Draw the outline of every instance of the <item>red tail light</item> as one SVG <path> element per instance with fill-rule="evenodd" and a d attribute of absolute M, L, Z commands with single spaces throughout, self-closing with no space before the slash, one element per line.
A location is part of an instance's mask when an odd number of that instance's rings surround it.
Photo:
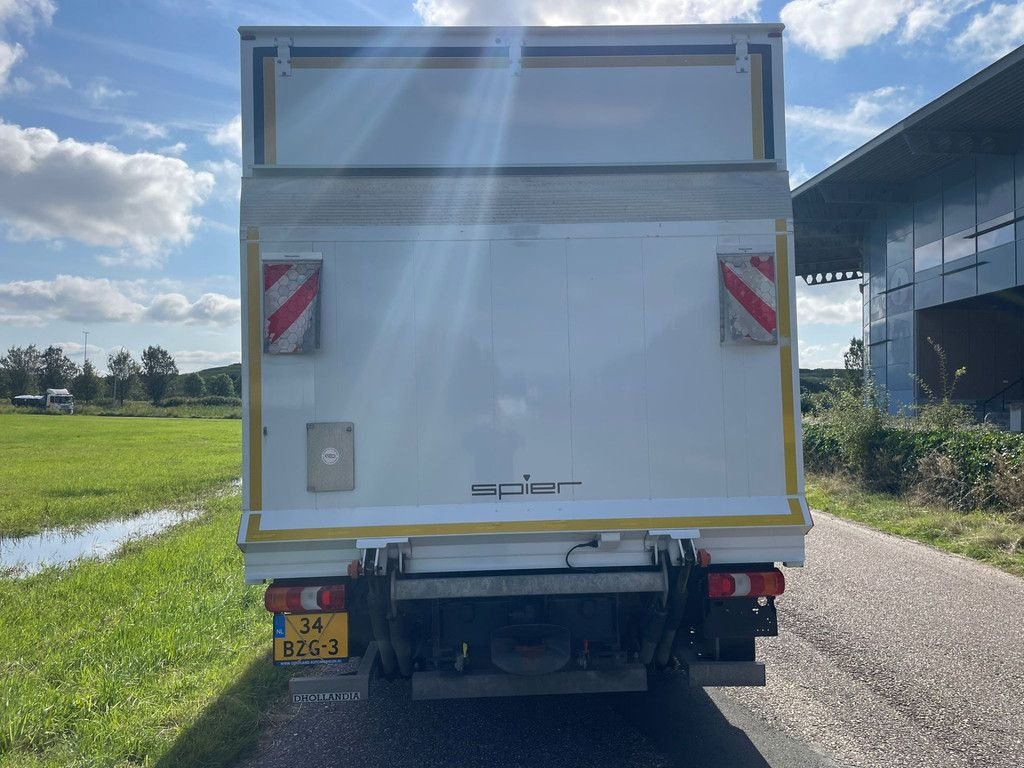
<path fill-rule="evenodd" d="M 271 586 L 265 591 L 264 602 L 267 611 L 274 613 L 340 612 L 345 610 L 345 584 L 322 586 Z"/>
<path fill-rule="evenodd" d="M 713 572 L 708 575 L 708 597 L 715 599 L 734 597 L 746 597 L 777 596 L 783 594 L 785 587 L 785 581 L 783 573 L 777 569 L 763 572 Z"/>

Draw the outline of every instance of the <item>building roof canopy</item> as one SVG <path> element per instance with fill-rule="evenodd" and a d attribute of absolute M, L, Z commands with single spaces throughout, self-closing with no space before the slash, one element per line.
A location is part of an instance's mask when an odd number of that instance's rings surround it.
<path fill-rule="evenodd" d="M 793 190 L 797 274 L 813 282 L 828 281 L 824 275 L 843 280 L 862 269 L 865 226 L 878 217 L 886 204 L 911 201 L 909 185 L 913 182 L 967 156 L 982 154 L 1013 154 L 1020 151 L 1024 127 L 1024 45 L 925 106 Z"/>

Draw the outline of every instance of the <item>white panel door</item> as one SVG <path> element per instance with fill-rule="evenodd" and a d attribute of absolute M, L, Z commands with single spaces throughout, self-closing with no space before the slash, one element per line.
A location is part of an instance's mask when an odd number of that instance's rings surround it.
<path fill-rule="evenodd" d="M 571 412 L 565 242 L 561 240 L 533 240 L 529 241 L 493 241 L 491 246 L 496 428 L 496 464 L 500 475 L 493 478 L 480 478 L 481 482 L 518 482 L 527 474 L 534 482 L 547 483 L 572 479 Z"/>
<path fill-rule="evenodd" d="M 415 295 L 416 361 L 415 370 L 419 497 L 421 504 L 464 503 L 472 501 L 471 486 L 476 483 L 497 481 L 499 469 L 497 453 L 502 450 L 495 424 L 495 410 L 492 335 L 490 248 L 487 241 L 462 242 L 421 242 L 413 245 L 415 264 Z"/>
<path fill-rule="evenodd" d="M 723 425 L 725 405 L 723 397 L 717 273 L 716 238 L 650 238 L 643 240 L 645 289 L 646 383 L 649 417 L 652 496 L 658 498 L 727 496 L 726 471 L 727 458 Z"/>
<path fill-rule="evenodd" d="M 600 56 L 594 63 L 585 66 L 525 67 L 519 74 L 505 68 L 430 68 L 388 67 L 294 68 L 290 77 L 276 80 L 276 163 L 284 165 L 339 166 L 468 166 L 662 163 L 751 160 L 752 156 L 751 75 L 737 73 L 734 66 L 599 66 Z"/>
<path fill-rule="evenodd" d="M 569 311 L 569 352 L 571 368 L 574 479 L 583 482 L 576 489 L 576 499 L 649 498 L 650 490 L 648 459 L 647 411 L 645 395 L 642 252 L 639 238 L 567 240 L 567 260 Z"/>

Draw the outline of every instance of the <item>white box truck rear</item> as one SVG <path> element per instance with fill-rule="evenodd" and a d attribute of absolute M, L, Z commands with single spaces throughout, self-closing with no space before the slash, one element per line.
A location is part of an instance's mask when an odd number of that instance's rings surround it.
<path fill-rule="evenodd" d="M 649 674 L 686 672 L 692 685 L 764 683 L 753 640 L 778 633 L 774 598 L 784 590 L 779 564 L 802 564 L 810 518 L 802 489 L 790 200 L 784 147 L 781 26 L 775 25 L 567 28 L 241 28 L 243 147 L 241 270 L 243 306 L 244 508 L 239 536 L 248 582 L 270 582 L 265 602 L 274 615 L 274 660 L 285 665 L 364 659 L 359 675 L 293 679 L 296 701 L 364 698 L 367 672 L 378 660 L 386 673 L 410 676 L 415 698 L 645 689 Z"/>

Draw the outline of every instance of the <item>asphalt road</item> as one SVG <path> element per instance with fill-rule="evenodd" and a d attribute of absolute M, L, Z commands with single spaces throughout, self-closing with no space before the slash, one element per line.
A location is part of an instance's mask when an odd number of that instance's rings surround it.
<path fill-rule="evenodd" d="M 779 600 L 780 638 L 760 641 L 760 655 L 768 665 L 767 688 L 684 690 L 662 685 L 645 695 L 571 697 L 435 702 L 409 702 L 407 683 L 377 681 L 368 702 L 352 705 L 289 706 L 264 735 L 258 753 L 246 764 L 251 768 L 292 768 L 297 765 L 386 767 L 423 766 L 645 766 L 749 768 L 882 766 L 1019 768 L 1024 765 L 1024 581 L 984 566 L 819 514 L 808 542 L 808 568 L 787 571 L 787 593 Z"/>

